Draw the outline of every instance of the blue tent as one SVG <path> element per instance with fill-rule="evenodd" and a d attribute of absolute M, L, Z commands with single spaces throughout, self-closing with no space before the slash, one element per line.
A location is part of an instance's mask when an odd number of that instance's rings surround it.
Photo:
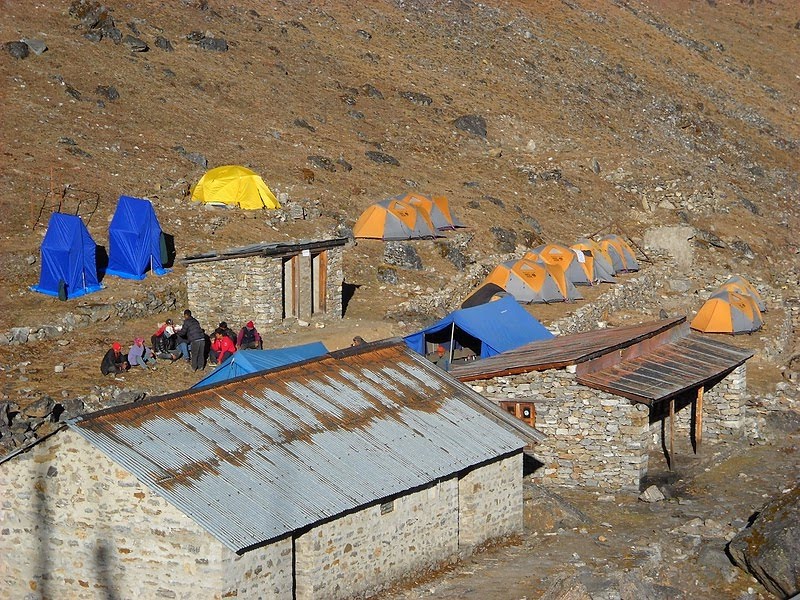
<path fill-rule="evenodd" d="M 102 289 L 97 276 L 96 255 L 96 245 L 80 217 L 61 213 L 53 213 L 50 218 L 47 231 L 41 245 L 41 270 L 39 284 L 30 288 L 35 291 L 64 299 L 75 298 Z"/>
<path fill-rule="evenodd" d="M 193 388 L 204 387 L 258 371 L 261 371 L 283 366 L 324 355 L 329 351 L 320 341 L 307 344 L 278 349 L 264 350 L 244 350 L 238 351 L 226 359 L 207 376 L 196 383 Z"/>
<path fill-rule="evenodd" d="M 143 280 L 147 271 L 151 270 L 159 276 L 169 272 L 162 265 L 162 230 L 150 201 L 121 195 L 109 227 L 109 262 L 106 273 L 129 279 Z"/>
<path fill-rule="evenodd" d="M 451 336 L 457 345 L 473 349 L 482 359 L 538 340 L 550 339 L 554 336 L 510 296 L 506 296 L 494 301 L 474 307 L 454 311 L 428 328 L 403 338 L 407 346 L 420 354 L 426 354 L 426 342 L 433 342 L 448 347 Z"/>

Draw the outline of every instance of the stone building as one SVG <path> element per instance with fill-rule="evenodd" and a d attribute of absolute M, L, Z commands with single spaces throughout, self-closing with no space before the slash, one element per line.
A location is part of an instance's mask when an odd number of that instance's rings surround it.
<path fill-rule="evenodd" d="M 200 322 L 211 326 L 225 319 L 235 330 L 251 320 L 259 327 L 275 324 L 287 319 L 299 319 L 307 321 L 342 317 L 343 251 L 347 238 L 337 238 L 326 240 L 271 244 L 260 244 L 188 257 L 181 261 L 186 267 L 188 305 Z"/>
<path fill-rule="evenodd" d="M 516 533 L 522 529 L 522 447 L 541 441 L 541 435 L 395 341 L 350 348 L 246 378 L 97 412 L 71 421 L 66 428 L 0 464 L 0 583 L 7 597 L 88 598 L 338 598 L 375 593 L 389 583 L 469 552 L 488 540 Z"/>
<path fill-rule="evenodd" d="M 532 475 L 534 481 L 556 485 L 638 490 L 648 470 L 649 452 L 663 447 L 667 461 L 673 461 L 675 436 L 688 437 L 697 451 L 703 441 L 743 435 L 745 422 L 746 362 L 754 353 L 690 331 L 684 317 L 674 319 L 568 335 L 538 342 L 479 361 L 453 367 L 451 374 L 548 436 L 533 452 L 541 465 Z"/>

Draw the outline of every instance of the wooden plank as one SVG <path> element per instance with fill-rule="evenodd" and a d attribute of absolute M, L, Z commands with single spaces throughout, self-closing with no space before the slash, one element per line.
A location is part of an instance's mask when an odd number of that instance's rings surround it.
<path fill-rule="evenodd" d="M 669 469 L 673 471 L 674 461 L 674 439 L 675 417 L 675 403 L 674 398 L 670 400 L 669 413 L 670 421 L 669 444 L 669 452 L 670 456 L 669 463 Z"/>
<path fill-rule="evenodd" d="M 695 403 L 695 454 L 699 453 L 702 440 L 703 403 L 704 387 L 702 386 L 697 389 L 697 395 Z"/>

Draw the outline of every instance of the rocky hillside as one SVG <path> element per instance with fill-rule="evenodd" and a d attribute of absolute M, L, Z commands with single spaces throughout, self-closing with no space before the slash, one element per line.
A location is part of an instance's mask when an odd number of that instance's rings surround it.
<path fill-rule="evenodd" d="M 344 278 L 356 288 L 348 316 L 395 322 L 404 311 L 421 320 L 455 306 L 497 260 L 543 241 L 571 242 L 581 235 L 617 231 L 639 244 L 649 226 L 686 223 L 695 229 L 696 258 L 690 286 L 701 291 L 713 278 L 739 272 L 784 300 L 796 296 L 799 257 L 798 88 L 793 58 L 799 54 L 800 12 L 794 2 L 511 2 L 434 1 L 279 3 L 186 1 L 170 3 L 72 1 L 40 3 L 6 2 L 0 24 L 4 94 L 2 191 L 4 200 L 0 277 L 9 300 L 0 317 L 0 329 L 55 321 L 70 307 L 28 291 L 40 272 L 36 253 L 51 209 L 81 214 L 99 245 L 107 243 L 107 224 L 120 193 L 151 198 L 165 230 L 175 236 L 179 256 L 251 243 L 346 234 L 366 205 L 409 189 L 446 196 L 469 229 L 441 243 L 419 242 L 422 270 L 399 270 L 396 284 L 376 287 L 376 272 L 385 260 L 382 242 L 362 242 L 348 254 Z M 189 201 L 188 190 L 208 167 L 240 163 L 260 172 L 286 208 L 267 212 L 205 208 Z M 181 265 L 171 275 L 135 286 L 120 283 L 89 298 L 103 305 L 154 288 L 181 288 Z M 119 324 L 88 332 L 91 362 L 110 340 L 129 333 Z M 702 294 L 685 294 L 684 313 L 698 308 Z M 418 307 L 397 308 L 411 295 L 423 298 Z M 402 328 L 375 329 L 373 335 L 403 333 Z M 30 360 L 30 350 L 8 358 Z"/>

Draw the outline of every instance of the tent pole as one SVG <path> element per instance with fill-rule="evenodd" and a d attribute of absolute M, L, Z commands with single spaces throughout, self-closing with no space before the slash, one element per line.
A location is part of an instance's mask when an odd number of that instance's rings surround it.
<path fill-rule="evenodd" d="M 448 371 L 452 365 L 453 355 L 454 337 L 455 325 L 455 321 L 453 321 L 451 328 L 450 345 L 449 352 Z"/>

